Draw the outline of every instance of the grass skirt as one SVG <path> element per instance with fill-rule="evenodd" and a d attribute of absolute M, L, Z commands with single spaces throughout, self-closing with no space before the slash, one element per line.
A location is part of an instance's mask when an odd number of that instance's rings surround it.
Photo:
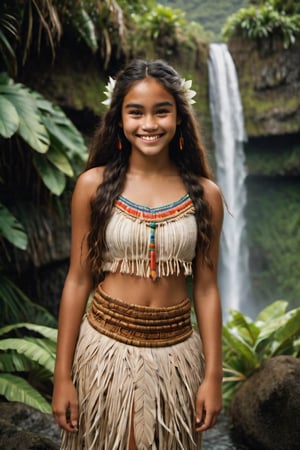
<path fill-rule="evenodd" d="M 74 358 L 73 375 L 79 398 L 79 431 L 75 433 L 62 432 L 61 450 L 127 450 L 131 425 L 133 420 L 135 440 L 138 450 L 188 450 L 201 449 L 201 434 L 195 432 L 195 397 L 203 376 L 204 364 L 202 353 L 202 346 L 199 334 L 195 331 L 184 341 L 174 345 L 159 347 L 141 347 L 124 343 L 98 332 L 85 317 L 82 324 Z"/>

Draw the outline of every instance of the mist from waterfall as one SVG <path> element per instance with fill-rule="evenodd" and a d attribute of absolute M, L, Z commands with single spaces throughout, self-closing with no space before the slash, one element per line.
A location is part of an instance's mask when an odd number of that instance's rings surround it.
<path fill-rule="evenodd" d="M 228 309 L 236 309 L 250 316 L 253 309 L 250 303 L 250 279 L 248 263 L 248 249 L 246 239 L 246 223 L 245 219 L 246 191 L 245 181 L 246 177 L 245 160 L 243 145 L 246 139 L 243 117 L 243 111 L 240 96 L 237 76 L 234 64 L 226 44 L 211 44 L 209 56 L 209 92 L 216 162 L 216 178 L 224 196 L 229 211 L 225 209 L 223 229 L 221 239 L 221 246 L 219 272 L 219 283 L 222 301 L 224 318 L 227 319 Z"/>

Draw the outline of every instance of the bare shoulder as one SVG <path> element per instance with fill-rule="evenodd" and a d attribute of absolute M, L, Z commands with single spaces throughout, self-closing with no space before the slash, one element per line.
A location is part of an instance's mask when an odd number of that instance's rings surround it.
<path fill-rule="evenodd" d="M 216 183 L 211 180 L 207 178 L 201 177 L 200 180 L 199 180 L 203 188 L 205 197 L 208 202 L 213 206 L 213 204 L 223 204 L 223 197 L 221 191 L 219 187 Z"/>
<path fill-rule="evenodd" d="M 91 198 L 94 196 L 98 187 L 102 183 L 103 177 L 104 167 L 96 167 L 88 170 L 84 172 L 78 177 L 75 188 L 74 194 L 79 193 Z"/>
<path fill-rule="evenodd" d="M 216 183 L 209 179 L 202 177 L 199 179 L 204 191 L 204 196 L 206 200 L 209 204 L 211 208 L 213 222 L 218 223 L 222 223 L 223 219 L 224 209 L 224 201 L 222 193 L 219 187 Z"/>

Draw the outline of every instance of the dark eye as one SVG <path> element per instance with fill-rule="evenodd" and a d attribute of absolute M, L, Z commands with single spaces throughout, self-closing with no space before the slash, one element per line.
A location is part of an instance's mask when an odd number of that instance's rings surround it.
<path fill-rule="evenodd" d="M 129 115 L 136 116 L 140 116 L 142 113 L 140 110 L 136 109 L 131 109 L 133 110 L 129 110 Z"/>
<path fill-rule="evenodd" d="M 169 110 L 167 109 L 160 109 L 158 110 L 157 110 L 156 114 L 159 116 L 164 116 L 168 114 L 169 112 Z"/>

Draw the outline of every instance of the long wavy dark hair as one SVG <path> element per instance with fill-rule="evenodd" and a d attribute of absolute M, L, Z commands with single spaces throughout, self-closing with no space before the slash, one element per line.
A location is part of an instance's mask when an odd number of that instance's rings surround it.
<path fill-rule="evenodd" d="M 106 248 L 105 235 L 106 227 L 111 215 L 115 200 L 122 192 L 129 163 L 131 149 L 130 142 L 126 139 L 120 126 L 122 106 L 124 98 L 135 83 L 148 77 L 154 78 L 175 98 L 178 116 L 181 120 L 180 131 L 179 126 L 169 146 L 170 157 L 175 163 L 178 168 L 186 188 L 194 204 L 198 231 L 198 250 L 204 261 L 210 265 L 209 250 L 212 237 L 211 214 L 210 208 L 204 197 L 203 188 L 199 182 L 199 177 L 212 178 L 205 151 L 199 131 L 197 122 L 183 89 L 180 76 L 175 69 L 163 61 L 157 60 L 150 62 L 142 60 L 134 60 L 123 69 L 117 76 L 110 106 L 100 126 L 95 133 L 85 170 L 99 166 L 105 166 L 103 180 L 99 186 L 91 205 L 91 229 L 87 238 L 91 268 L 97 279 L 101 274 L 101 257 Z M 181 131 L 184 141 L 184 148 L 180 151 L 179 140 Z M 122 142 L 122 151 L 117 151 L 117 141 L 119 137 Z"/>

